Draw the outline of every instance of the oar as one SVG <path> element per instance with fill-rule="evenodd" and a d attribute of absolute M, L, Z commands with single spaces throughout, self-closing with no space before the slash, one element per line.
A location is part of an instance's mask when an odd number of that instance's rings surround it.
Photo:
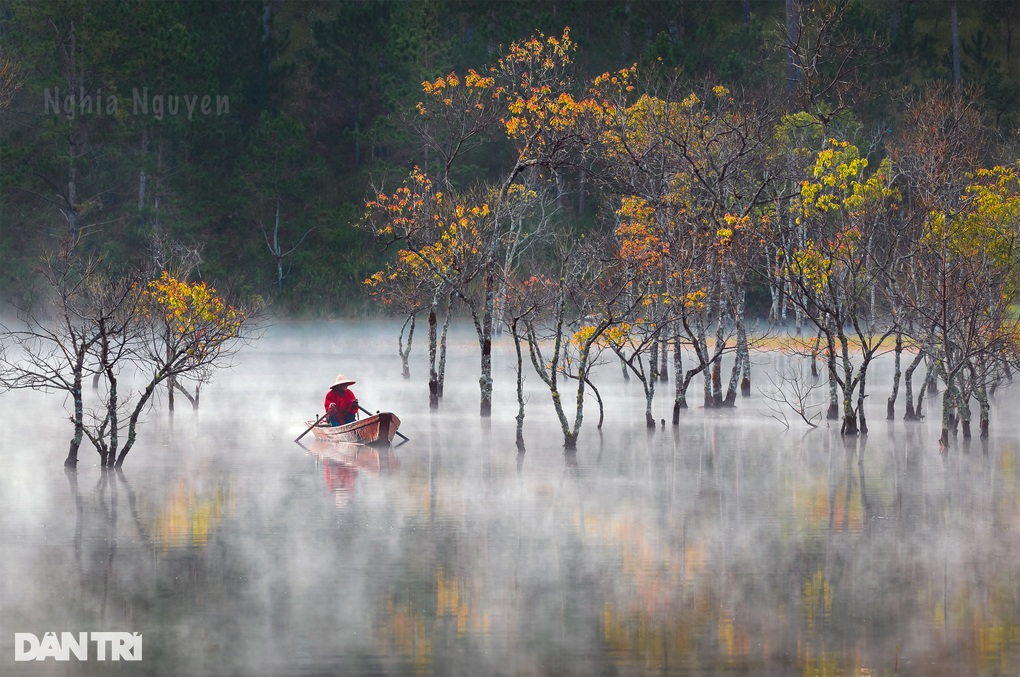
<path fill-rule="evenodd" d="M 372 412 L 366 409 L 359 404 L 358 407 L 361 411 L 370 416 L 374 415 Z M 394 431 L 396 435 L 400 437 L 406 441 L 409 441 L 409 438 L 397 430 L 398 431 Z"/>
<path fill-rule="evenodd" d="M 317 425 L 324 419 L 328 416 L 329 412 L 326 412 L 321 416 L 310 426 L 300 435 L 293 441 L 297 442 L 309 432 L 313 428 Z"/>

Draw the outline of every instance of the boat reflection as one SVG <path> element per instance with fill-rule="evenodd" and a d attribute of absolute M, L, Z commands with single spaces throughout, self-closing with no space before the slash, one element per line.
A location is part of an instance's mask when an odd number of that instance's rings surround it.
<path fill-rule="evenodd" d="M 359 444 L 328 442 L 316 439 L 304 449 L 323 467 L 326 486 L 331 492 L 338 507 L 342 507 L 351 501 L 355 489 L 357 476 L 361 473 L 377 476 L 397 470 L 401 466 L 392 447 L 376 447 Z"/>

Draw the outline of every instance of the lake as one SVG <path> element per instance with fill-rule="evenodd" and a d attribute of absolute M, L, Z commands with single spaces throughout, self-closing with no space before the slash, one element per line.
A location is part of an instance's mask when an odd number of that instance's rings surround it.
<path fill-rule="evenodd" d="M 0 674 L 7 675 L 895 675 L 1020 675 L 1020 395 L 1016 385 L 996 393 L 989 441 L 956 439 L 944 459 L 938 450 L 938 397 L 928 400 L 924 422 L 884 421 L 891 366 L 883 361 L 869 376 L 869 436 L 842 440 L 836 426 L 780 425 L 757 394 L 724 411 L 691 406 L 676 429 L 669 425 L 673 383 L 661 384 L 654 414 L 668 425 L 646 431 L 640 382 L 623 380 L 618 363 L 600 367 L 596 380 L 606 404 L 605 425 L 596 431 L 597 406 L 591 398 L 576 455 L 565 455 L 547 391 L 529 368 L 525 455 L 515 449 L 512 350 L 504 337 L 496 342 L 493 417 L 478 417 L 478 349 L 470 327 L 454 329 L 445 395 L 439 411 L 429 411 L 423 326 L 416 336 L 409 381 L 401 378 L 396 321 L 278 324 L 205 388 L 198 412 L 179 396 L 172 419 L 158 402 L 121 472 L 102 471 L 86 441 L 76 473 L 61 467 L 71 433 L 60 395 L 18 391 L 0 396 Z M 310 435 L 295 443 L 338 371 L 351 376 L 362 407 L 396 411 L 410 441 L 383 452 L 319 445 Z M 16 632 L 26 653 L 28 632 L 44 647 L 46 633 L 139 633 L 141 660 L 113 660 L 113 640 L 99 661 L 103 635 L 86 635 L 87 659 L 16 661 Z M 757 355 L 755 385 L 767 385 L 763 374 L 774 357 Z"/>

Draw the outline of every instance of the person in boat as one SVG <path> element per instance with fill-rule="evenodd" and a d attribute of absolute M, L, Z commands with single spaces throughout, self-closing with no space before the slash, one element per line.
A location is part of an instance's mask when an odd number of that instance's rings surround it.
<path fill-rule="evenodd" d="M 324 404 L 325 409 L 328 414 L 327 420 L 331 426 L 336 426 L 350 423 L 356 420 L 359 409 L 359 403 L 354 393 L 349 388 L 355 381 L 342 374 L 338 374 L 334 383 L 330 388 L 325 397 Z"/>

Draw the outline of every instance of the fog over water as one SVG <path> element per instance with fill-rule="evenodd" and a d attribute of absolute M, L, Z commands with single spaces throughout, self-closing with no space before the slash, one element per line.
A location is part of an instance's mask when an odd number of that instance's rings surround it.
<path fill-rule="evenodd" d="M 576 456 L 566 456 L 545 386 L 530 372 L 524 456 L 514 448 L 515 403 L 512 347 L 504 336 L 495 345 L 496 393 L 491 420 L 478 417 L 478 348 L 472 328 L 460 325 L 452 334 L 445 395 L 439 411 L 429 411 L 424 326 L 416 333 L 410 380 L 401 379 L 396 322 L 278 324 L 203 390 L 198 412 L 180 397 L 172 421 L 162 400 L 150 411 L 122 472 L 103 472 L 86 441 L 76 473 L 62 468 L 72 430 L 61 395 L 14 391 L 0 397 L 0 675 L 894 675 L 1020 675 L 1020 383 L 998 392 L 993 403 L 990 441 L 956 439 L 945 459 L 938 452 L 939 397 L 927 400 L 923 423 L 884 420 L 892 366 L 885 358 L 869 376 L 869 436 L 842 440 L 836 427 L 784 427 L 770 417 L 758 391 L 729 411 L 690 407 L 676 429 L 669 425 L 673 383 L 659 384 L 654 413 L 667 426 L 646 431 L 641 384 L 623 380 L 618 362 L 602 366 L 595 379 L 607 404 L 603 431 L 596 430 L 597 404 L 589 398 Z M 351 376 L 362 407 L 397 412 L 409 441 L 382 453 L 314 443 L 311 434 L 294 444 L 338 371 Z M 143 661 L 14 661 L 14 634 L 107 631 L 142 633 Z M 756 356 L 755 386 L 767 386 L 764 372 L 773 356 Z M 700 378 L 689 401 L 700 403 Z"/>

